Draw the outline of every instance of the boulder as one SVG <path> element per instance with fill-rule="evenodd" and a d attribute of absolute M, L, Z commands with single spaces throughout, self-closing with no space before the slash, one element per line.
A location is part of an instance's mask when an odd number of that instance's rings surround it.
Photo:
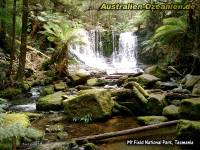
<path fill-rule="evenodd" d="M 62 91 L 66 89 L 67 87 L 66 83 L 65 82 L 61 82 L 61 80 L 59 83 L 55 83 L 54 86 L 55 91 Z"/>
<path fill-rule="evenodd" d="M 137 77 L 134 77 L 135 81 L 142 85 L 147 87 L 150 86 L 154 85 L 156 82 L 160 80 L 159 78 L 149 74 L 143 74 Z"/>
<path fill-rule="evenodd" d="M 168 121 L 168 119 L 166 117 L 162 116 L 139 116 L 138 118 L 137 116 L 137 120 L 142 124 L 145 125 L 149 125 L 156 124 Z"/>
<path fill-rule="evenodd" d="M 53 110 L 61 110 L 63 108 L 62 105 L 62 95 L 63 95 L 65 94 L 61 91 L 59 92 L 57 92 L 53 94 L 48 95 L 39 99 L 36 103 L 36 109 L 39 110 L 46 110 L 44 111 Z"/>
<path fill-rule="evenodd" d="M 51 94 L 55 93 L 54 92 L 54 86 L 50 85 L 51 86 L 47 86 L 43 88 L 40 94 L 41 96 L 45 96 Z"/>
<path fill-rule="evenodd" d="M 181 100 L 173 100 L 170 102 L 172 105 L 179 106 L 181 105 Z"/>
<path fill-rule="evenodd" d="M 179 118 L 179 113 L 180 115 L 179 111 L 179 107 L 178 107 L 174 105 L 170 105 L 165 107 L 164 108 L 162 114 L 163 115 L 170 119 L 175 119 Z"/>
<path fill-rule="evenodd" d="M 90 86 L 103 86 L 108 82 L 104 79 L 98 78 L 92 78 L 87 80 L 87 85 Z"/>
<path fill-rule="evenodd" d="M 79 70 L 71 74 L 70 77 L 71 78 L 74 85 L 79 85 L 80 84 L 84 85 L 90 77 L 90 73 L 86 71 L 81 69 L 82 70 Z"/>
<path fill-rule="evenodd" d="M 153 75 L 159 78 L 163 81 L 165 81 L 169 79 L 169 75 L 167 70 L 163 65 L 162 67 L 157 65 L 152 65 L 154 66 L 151 66 L 145 69 L 144 71 L 145 73 Z"/>
<path fill-rule="evenodd" d="M 89 86 L 83 85 L 79 85 L 75 87 L 78 91 L 83 90 L 93 89 L 91 88 L 93 87 Z"/>
<path fill-rule="evenodd" d="M 200 97 L 198 98 L 185 99 L 181 101 L 180 112 L 181 117 L 184 118 L 199 120 L 200 118 Z"/>
<path fill-rule="evenodd" d="M 200 95 L 200 81 L 198 81 L 194 86 L 192 92 L 193 95 Z"/>
<path fill-rule="evenodd" d="M 184 86 L 188 89 L 192 89 L 195 84 L 200 80 L 200 76 L 195 75 L 191 75 L 189 74 L 187 75 L 186 75 L 182 82 L 183 84 L 184 82 Z"/>
<path fill-rule="evenodd" d="M 165 97 L 166 96 L 165 93 L 166 92 L 160 91 L 155 92 L 157 91 L 150 93 L 148 98 L 148 102 L 146 106 L 147 108 L 148 114 L 153 115 L 161 115 L 162 113 L 163 108 L 166 104 Z"/>
<path fill-rule="evenodd" d="M 166 90 L 171 90 L 175 88 L 178 88 L 179 85 L 177 83 L 171 82 L 164 82 L 158 81 L 156 82 L 154 87 L 159 89 Z"/>
<path fill-rule="evenodd" d="M 196 121 L 184 120 L 179 120 L 178 124 L 177 125 L 177 139 L 180 141 L 187 141 L 191 143 L 192 144 L 187 144 L 191 146 L 193 146 L 187 149 L 199 149 L 199 145 L 200 133 L 200 121 Z"/>
<path fill-rule="evenodd" d="M 93 120 L 102 119 L 106 117 L 111 116 L 113 107 L 114 107 L 114 102 L 111 98 L 111 95 L 109 91 L 108 90 L 100 89 L 94 89 L 90 90 L 84 90 L 80 91 L 77 95 L 71 97 L 63 101 L 64 109 L 66 116 L 69 120 L 77 119 L 75 120 L 81 120 L 81 118 L 85 118 L 90 115 L 91 119 Z"/>

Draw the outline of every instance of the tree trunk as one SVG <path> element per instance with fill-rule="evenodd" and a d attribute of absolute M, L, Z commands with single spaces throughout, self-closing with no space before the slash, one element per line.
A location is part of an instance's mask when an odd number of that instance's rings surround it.
<path fill-rule="evenodd" d="M 15 61 L 15 52 L 16 52 L 15 48 L 15 44 L 16 30 L 15 25 L 16 27 L 16 0 L 14 0 L 13 3 L 13 16 L 12 20 L 13 18 L 12 22 L 13 20 L 12 29 L 12 37 L 11 48 L 10 63 L 10 74 L 12 74 L 13 64 L 14 59 Z"/>
<path fill-rule="evenodd" d="M 12 139 L 12 150 L 17 150 L 17 140 L 15 135 Z"/>
<path fill-rule="evenodd" d="M 19 64 L 17 74 L 17 80 L 19 81 L 23 81 L 25 66 L 26 60 L 27 44 L 27 35 L 28 19 L 28 0 L 23 0 L 23 8 L 22 23 L 22 27 L 21 40 L 20 53 L 19 60 Z"/>
<path fill-rule="evenodd" d="M 114 137 L 126 135 L 132 134 L 138 132 L 154 129 L 159 129 L 157 128 L 169 126 L 176 125 L 178 121 L 176 120 L 172 121 L 171 121 L 157 124 L 145 126 L 136 128 L 130 129 L 119 131 L 107 133 L 97 135 L 87 136 L 75 139 L 75 141 L 79 142 L 82 141 L 88 140 L 90 141 L 94 141 L 96 142 L 97 140 L 101 140 Z"/>
<path fill-rule="evenodd" d="M 5 44 L 6 46 L 6 39 L 5 41 L 6 37 L 6 24 L 4 20 L 2 20 L 4 19 L 0 20 L 0 47 L 4 49 L 6 48 Z M 6 10 L 6 0 L 0 0 L 0 9 L 2 10 Z"/>

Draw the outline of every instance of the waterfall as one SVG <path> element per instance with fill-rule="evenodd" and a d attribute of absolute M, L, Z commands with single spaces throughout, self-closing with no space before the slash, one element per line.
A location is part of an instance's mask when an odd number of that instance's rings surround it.
<path fill-rule="evenodd" d="M 137 61 L 136 57 L 137 51 L 136 53 L 137 47 L 137 36 L 132 32 L 125 32 L 120 34 L 119 39 L 117 39 L 117 37 L 115 31 L 112 31 L 112 40 L 111 38 L 113 45 L 113 53 L 111 57 L 109 58 L 103 56 L 103 50 L 102 46 L 101 35 L 99 31 L 95 30 L 87 31 L 83 29 L 79 29 L 77 33 L 76 34 L 83 39 L 84 44 L 80 45 L 76 44 L 70 45 L 70 52 L 74 54 L 80 60 L 86 64 L 84 65 L 106 71 L 108 74 L 119 73 L 136 73 L 142 70 L 138 68 L 137 67 Z M 117 41 L 115 40 L 119 40 L 119 42 L 115 42 Z"/>

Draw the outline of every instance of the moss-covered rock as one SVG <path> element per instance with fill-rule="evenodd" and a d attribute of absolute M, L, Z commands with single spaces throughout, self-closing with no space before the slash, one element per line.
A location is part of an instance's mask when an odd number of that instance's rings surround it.
<path fill-rule="evenodd" d="M 87 143 L 85 144 L 84 145 L 84 150 L 96 150 L 97 148 L 95 144 L 91 143 Z"/>
<path fill-rule="evenodd" d="M 12 98 L 22 93 L 22 89 L 9 87 L 9 88 L 2 90 L 0 90 L 0 97 L 5 98 Z"/>
<path fill-rule="evenodd" d="M 184 120 L 180 120 L 177 125 L 177 139 L 181 141 L 190 141 L 192 142 L 193 140 L 193 144 L 189 146 L 191 146 L 194 147 L 189 149 L 199 149 L 199 145 L 200 133 L 200 121 L 194 121 Z M 194 148 L 195 147 L 197 148 Z"/>
<path fill-rule="evenodd" d="M 200 80 L 200 76 L 194 75 L 192 75 L 188 74 L 188 76 L 187 74 L 183 80 L 184 86 L 189 89 L 192 89 L 195 84 Z"/>
<path fill-rule="evenodd" d="M 69 120 L 73 120 L 75 118 L 83 118 L 88 115 L 90 114 L 91 115 L 91 119 L 95 120 L 98 119 L 102 119 L 108 116 L 111 116 L 113 105 L 114 107 L 114 102 L 111 98 L 110 92 L 106 90 L 100 89 L 95 89 L 91 90 L 84 90 L 79 92 L 78 95 L 74 96 L 63 101 L 64 109 L 66 116 Z"/>
<path fill-rule="evenodd" d="M 87 80 L 87 85 L 90 86 L 102 86 L 106 84 L 108 82 L 106 80 L 98 78 L 92 78 Z"/>
<path fill-rule="evenodd" d="M 164 81 L 168 79 L 169 79 L 169 75 L 167 70 L 163 65 L 162 67 L 157 65 L 152 65 L 154 66 L 151 66 L 145 69 L 144 73 L 145 71 L 145 73 L 153 75 L 159 78 Z"/>
<path fill-rule="evenodd" d="M 160 80 L 159 78 L 149 74 L 143 74 L 137 77 L 135 77 L 135 81 L 144 86 L 148 86 L 146 87 L 154 85 L 156 82 Z"/>
<path fill-rule="evenodd" d="M 83 90 L 93 89 L 91 88 L 93 87 L 89 86 L 83 85 L 79 85 L 75 87 L 78 91 Z"/>
<path fill-rule="evenodd" d="M 26 127 L 30 126 L 30 123 L 27 115 L 19 113 L 15 113 L 11 114 L 5 114 L 4 117 L 4 124 L 7 125 L 16 124 L 16 123 L 20 124 L 24 127 Z"/>
<path fill-rule="evenodd" d="M 175 119 L 179 118 L 179 107 L 178 107 L 174 105 L 171 105 L 164 107 L 162 114 L 168 118 L 171 119 Z"/>
<path fill-rule="evenodd" d="M 61 91 L 59 92 L 57 92 L 53 94 L 48 95 L 39 99 L 36 103 L 36 109 L 39 110 L 61 110 L 63 108 L 62 105 L 62 95 L 63 95 L 65 94 Z"/>
<path fill-rule="evenodd" d="M 67 89 L 67 86 L 65 82 L 60 82 L 62 81 L 59 82 L 54 84 L 54 87 L 55 91 L 62 91 Z"/>
<path fill-rule="evenodd" d="M 200 98 L 192 98 L 190 99 L 186 99 L 182 100 L 180 108 L 180 114 L 182 118 L 186 118 L 191 119 L 200 120 Z"/>
<path fill-rule="evenodd" d="M 198 81 L 194 86 L 192 92 L 193 95 L 200 95 L 200 81 Z"/>
<path fill-rule="evenodd" d="M 157 81 L 154 86 L 154 88 L 156 88 L 164 90 L 171 90 L 175 88 L 178 88 L 179 85 L 177 83 L 171 82 L 165 82 Z"/>
<path fill-rule="evenodd" d="M 168 121 L 168 119 L 166 117 L 162 116 L 139 116 L 138 118 L 137 116 L 137 120 L 142 124 L 145 125 L 158 124 L 159 123 Z"/>
<path fill-rule="evenodd" d="M 71 78 L 74 85 L 79 85 L 80 84 L 84 85 L 90 77 L 90 73 L 84 70 L 79 70 L 75 72 L 70 75 L 70 79 Z"/>
<path fill-rule="evenodd" d="M 45 96 L 51 94 L 55 93 L 54 92 L 54 86 L 50 85 L 51 86 L 47 86 L 43 88 L 40 94 L 41 96 Z"/>
<path fill-rule="evenodd" d="M 165 97 L 165 92 L 161 91 L 157 91 L 159 92 L 153 92 L 149 94 L 147 106 L 146 105 L 148 113 L 148 114 L 153 115 L 161 115 L 162 113 L 163 108 L 166 104 Z"/>

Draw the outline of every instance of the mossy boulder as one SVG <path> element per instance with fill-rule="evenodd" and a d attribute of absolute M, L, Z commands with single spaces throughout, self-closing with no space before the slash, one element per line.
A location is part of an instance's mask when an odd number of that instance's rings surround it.
<path fill-rule="evenodd" d="M 156 91 L 158 92 L 153 92 L 149 94 L 148 101 L 146 106 L 148 113 L 148 114 L 153 115 L 161 115 L 162 113 L 163 107 L 166 106 L 165 96 L 165 92 L 163 91 Z"/>
<path fill-rule="evenodd" d="M 62 95 L 63 95 L 65 94 L 61 91 L 60 91 L 58 92 L 57 92 L 53 94 L 48 95 L 39 99 L 36 103 L 36 109 L 39 110 L 61 110 L 63 108 L 62 105 Z"/>
<path fill-rule="evenodd" d="M 182 83 L 184 83 L 184 86 L 188 89 L 192 89 L 195 84 L 199 81 L 200 81 L 200 76 L 196 75 L 192 75 L 188 74 L 189 75 L 186 75 L 184 79 L 183 78 Z"/>
<path fill-rule="evenodd" d="M 90 73 L 84 70 L 79 70 L 73 73 L 71 73 L 70 78 L 71 78 L 74 85 L 79 85 L 80 84 L 84 85 L 90 77 Z"/>
<path fill-rule="evenodd" d="M 111 116 L 113 107 L 114 107 L 114 102 L 111 98 L 111 95 L 109 91 L 108 90 L 100 89 L 94 89 L 92 90 L 86 90 L 80 91 L 77 95 L 67 99 L 63 101 L 64 109 L 66 116 L 69 120 L 73 120 L 75 118 L 83 118 L 86 116 L 90 115 L 92 120 L 101 119 L 105 118 L 106 117 Z"/>
<path fill-rule="evenodd" d="M 194 86 L 192 92 L 193 95 L 200 95 L 200 81 L 198 81 Z"/>
<path fill-rule="evenodd" d="M 90 86 L 102 86 L 106 84 L 108 82 L 104 79 L 98 78 L 92 78 L 87 80 L 87 85 Z"/>
<path fill-rule="evenodd" d="M 169 79 L 169 75 L 167 70 L 166 67 L 162 66 L 154 65 L 152 66 L 151 66 L 145 69 L 144 71 L 145 73 L 153 75 L 159 78 L 164 81 L 167 81 L 165 80 Z"/>
<path fill-rule="evenodd" d="M 179 107 L 178 107 L 174 105 L 170 105 L 165 107 L 164 108 L 162 114 L 163 115 L 170 119 L 175 119 L 179 118 L 179 113 L 180 115 L 179 111 Z"/>
<path fill-rule="evenodd" d="M 177 125 L 177 139 L 181 141 L 193 141 L 193 144 L 190 146 L 194 147 L 189 149 L 199 149 L 199 145 L 200 145 L 199 141 L 200 137 L 200 121 L 196 121 L 184 120 L 179 120 L 179 121 Z M 195 147 L 197 148 L 194 148 Z"/>
<path fill-rule="evenodd" d="M 200 120 L 200 96 L 199 98 L 195 98 L 187 99 L 182 100 L 180 108 L 180 114 L 182 118 L 186 118 L 191 119 Z"/>
<path fill-rule="evenodd" d="M 154 85 L 156 82 L 160 80 L 159 78 L 149 74 L 143 74 L 137 77 L 134 77 L 135 81 L 142 85 L 142 86 L 146 86 L 146 87 Z"/>
<path fill-rule="evenodd" d="M 173 82 L 167 82 L 157 81 L 154 86 L 154 88 L 165 90 L 171 90 L 175 88 L 178 88 L 179 85 L 177 83 Z"/>
<path fill-rule="evenodd" d="M 19 113 L 15 113 L 11 114 L 7 114 L 3 115 L 4 117 L 4 123 L 5 125 L 9 125 L 16 124 L 16 123 L 20 124 L 24 127 L 29 127 L 30 126 L 30 122 L 27 115 Z"/>
<path fill-rule="evenodd" d="M 51 94 L 55 93 L 54 92 L 54 86 L 50 85 L 51 86 L 47 86 L 43 88 L 40 94 L 41 96 L 45 96 Z"/>
<path fill-rule="evenodd" d="M 3 89 L 5 90 L 0 90 L 0 97 L 5 98 L 12 98 L 22 93 L 22 89 L 9 87 L 10 88 Z"/>
<path fill-rule="evenodd" d="M 138 118 L 137 116 L 137 120 L 142 124 L 145 125 L 149 125 L 156 124 L 168 121 L 168 119 L 166 117 L 162 116 L 139 116 Z"/>
<path fill-rule="evenodd" d="M 67 89 L 67 86 L 65 82 L 60 82 L 62 81 L 59 82 L 54 84 L 54 87 L 55 91 L 62 91 Z"/>

